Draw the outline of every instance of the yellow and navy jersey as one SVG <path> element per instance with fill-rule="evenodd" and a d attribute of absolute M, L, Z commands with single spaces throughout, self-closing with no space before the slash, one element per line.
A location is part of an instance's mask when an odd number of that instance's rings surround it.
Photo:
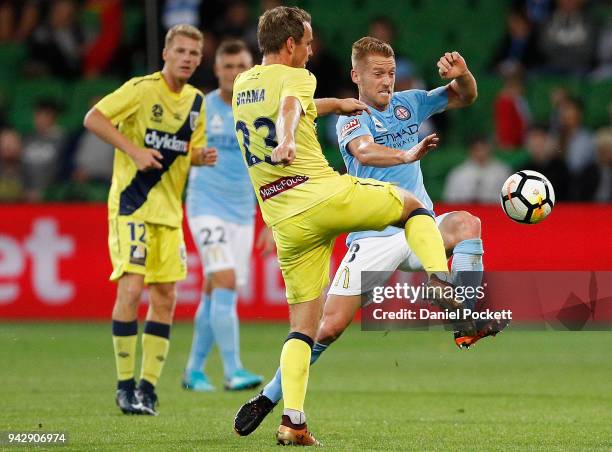
<path fill-rule="evenodd" d="M 329 165 L 324 156 L 317 138 L 315 121 L 317 113 L 313 97 L 316 86 L 316 78 L 308 70 L 277 64 L 273 65 L 258 65 L 239 75 L 234 84 L 232 105 L 237 137 L 245 158 L 249 173 L 265 222 L 270 226 L 306 210 L 322 202 L 341 190 L 341 184 L 334 184 L 333 179 L 339 176 Z M 296 158 L 291 165 L 285 167 L 271 162 L 271 153 L 277 145 L 275 127 L 281 101 L 284 97 L 296 97 L 300 102 L 303 112 L 296 130 Z"/>
<path fill-rule="evenodd" d="M 192 149 L 204 147 L 206 138 L 204 129 L 205 109 L 203 93 L 189 85 L 185 85 L 179 93 L 171 92 L 160 71 L 150 75 L 133 78 L 98 102 L 95 107 L 103 114 L 132 142 L 139 147 L 157 149 L 163 156 L 162 169 L 155 169 L 144 172 L 138 170 L 133 160 L 125 152 L 115 149 L 112 183 L 108 201 L 109 219 L 121 215 L 129 215 L 146 222 L 180 228 L 183 214 L 182 195 L 189 169 Z"/>

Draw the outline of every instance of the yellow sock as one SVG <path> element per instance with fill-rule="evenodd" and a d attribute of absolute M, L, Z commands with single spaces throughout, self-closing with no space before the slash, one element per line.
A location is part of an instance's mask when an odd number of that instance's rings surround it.
<path fill-rule="evenodd" d="M 131 336 L 113 336 L 113 341 L 117 373 L 118 380 L 127 380 L 134 379 L 135 359 L 137 339 L 137 335 Z"/>
<path fill-rule="evenodd" d="M 134 378 L 137 337 L 137 321 L 126 322 L 114 320 L 112 322 L 112 336 L 118 381 L 127 380 L 131 380 Z"/>
<path fill-rule="evenodd" d="M 170 325 L 153 322 L 146 322 L 144 334 L 142 336 L 142 348 L 143 352 L 142 361 L 141 378 L 147 381 L 153 385 L 156 385 L 165 363 L 169 348 L 169 333 Z"/>
<path fill-rule="evenodd" d="M 302 339 L 291 338 L 285 342 L 282 351 L 280 361 L 282 380 L 281 380 L 285 409 L 291 409 L 304 412 L 304 403 L 308 381 L 311 352 L 311 346 Z M 305 336 L 307 339 L 311 339 Z"/>
<path fill-rule="evenodd" d="M 427 273 L 438 272 L 448 272 L 448 264 L 442 237 L 439 230 L 436 225 L 434 220 L 430 215 L 418 213 L 409 217 L 405 225 L 405 234 L 408 244 L 419 260 Z"/>

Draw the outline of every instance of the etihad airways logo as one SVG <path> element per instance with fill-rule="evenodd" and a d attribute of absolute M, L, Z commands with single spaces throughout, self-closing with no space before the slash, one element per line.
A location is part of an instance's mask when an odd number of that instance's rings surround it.
<path fill-rule="evenodd" d="M 168 133 L 155 130 L 147 129 L 144 139 L 145 146 L 158 150 L 165 150 L 183 153 L 187 153 L 189 142 L 178 138 L 173 134 Z"/>

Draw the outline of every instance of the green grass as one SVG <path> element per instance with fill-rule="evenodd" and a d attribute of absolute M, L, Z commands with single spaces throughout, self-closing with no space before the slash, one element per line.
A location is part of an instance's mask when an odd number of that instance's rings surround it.
<path fill-rule="evenodd" d="M 441 331 L 418 332 L 362 333 L 356 324 L 327 352 L 312 370 L 306 406 L 310 428 L 329 449 L 340 450 L 537 450 L 611 449 L 612 404 L 610 334 L 606 332 L 507 331 L 495 339 L 482 340 L 475 349 L 463 353 L 452 346 L 449 333 Z M 277 408 L 254 434 L 242 439 L 233 434 L 232 422 L 236 409 L 254 392 L 199 394 L 184 391 L 178 386 L 191 340 L 191 324 L 178 324 L 173 330 L 170 356 L 158 388 L 161 404 L 158 418 L 122 416 L 114 404 L 114 365 L 108 324 L 0 324 L 0 430 L 39 431 L 68 431 L 71 450 L 277 450 L 272 437 L 282 411 Z M 249 369 L 272 376 L 287 327 L 279 324 L 246 324 L 242 326 L 243 362 Z M 221 386 L 220 363 L 216 354 L 207 365 L 215 384 Z"/>

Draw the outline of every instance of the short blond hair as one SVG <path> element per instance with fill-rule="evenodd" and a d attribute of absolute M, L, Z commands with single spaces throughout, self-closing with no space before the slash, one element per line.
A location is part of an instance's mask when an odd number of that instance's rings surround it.
<path fill-rule="evenodd" d="M 204 37 L 201 31 L 195 27 L 187 24 L 179 24 L 170 28 L 166 34 L 165 39 L 165 47 L 168 48 L 173 40 L 177 36 L 184 36 L 200 42 L 200 47 L 202 48 L 204 41 Z"/>
<path fill-rule="evenodd" d="M 355 67 L 357 63 L 363 60 L 370 55 L 377 55 L 385 57 L 395 57 L 393 49 L 388 43 L 373 37 L 367 36 L 360 39 L 353 44 L 352 49 L 351 58 L 352 66 Z"/>

